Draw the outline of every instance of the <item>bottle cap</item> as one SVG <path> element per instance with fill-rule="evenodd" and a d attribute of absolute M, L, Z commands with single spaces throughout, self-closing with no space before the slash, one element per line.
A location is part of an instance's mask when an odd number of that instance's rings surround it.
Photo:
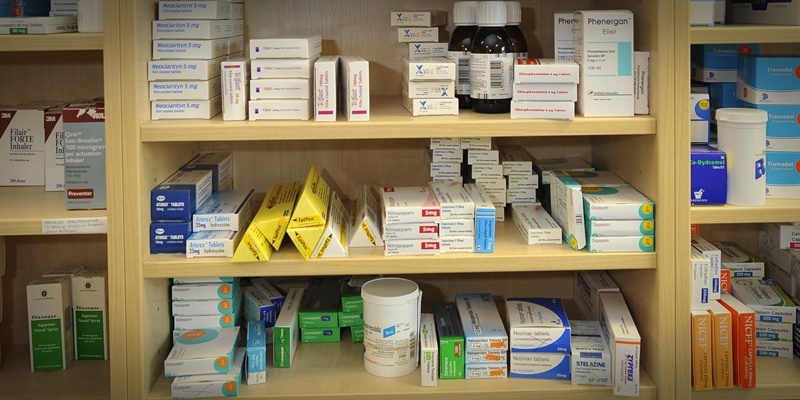
<path fill-rule="evenodd" d="M 506 25 L 506 4 L 502 1 L 481 1 L 478 5 L 478 16 L 477 21 L 479 26 L 499 26 L 501 27 Z"/>
<path fill-rule="evenodd" d="M 521 7 L 518 1 L 506 1 L 507 25 L 519 25 L 521 21 Z"/>
<path fill-rule="evenodd" d="M 477 25 L 477 15 L 478 1 L 462 1 L 454 3 L 453 22 L 456 25 Z"/>

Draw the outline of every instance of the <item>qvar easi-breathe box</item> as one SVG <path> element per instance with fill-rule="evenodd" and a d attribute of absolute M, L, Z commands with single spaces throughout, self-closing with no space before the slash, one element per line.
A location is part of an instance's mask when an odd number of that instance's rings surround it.
<path fill-rule="evenodd" d="M 107 274 L 103 272 L 96 272 L 84 271 L 71 278 L 72 298 L 74 317 L 75 359 L 80 360 L 108 360 L 108 309 Z"/>
<path fill-rule="evenodd" d="M 299 312 L 304 292 L 304 288 L 291 288 L 287 293 L 286 300 L 275 324 L 274 331 L 273 354 L 273 364 L 275 368 L 290 368 L 300 336 L 299 319 Z"/>
<path fill-rule="evenodd" d="M 391 26 L 423 27 L 442 26 L 447 23 L 447 13 L 443 11 L 391 11 Z"/>
<path fill-rule="evenodd" d="M 158 16 L 160 20 L 189 19 L 225 19 L 230 18 L 232 2 L 228 0 L 213 0 L 191 1 L 176 1 L 170 0 L 168 1 L 159 1 L 158 8 Z"/>
<path fill-rule="evenodd" d="M 45 112 L 48 106 L 18 106 L 0 109 L 0 185 L 7 186 L 39 186 L 45 184 Z"/>
<path fill-rule="evenodd" d="M 722 205 L 726 203 L 727 199 L 727 156 L 725 152 L 704 144 L 693 144 L 691 148 L 691 205 Z"/>
<path fill-rule="evenodd" d="M 758 44 L 706 44 L 702 45 L 693 45 L 691 51 L 691 78 L 696 81 L 700 82 L 711 83 L 736 82 L 737 78 L 737 59 L 741 56 L 758 54 L 760 49 Z"/>
<path fill-rule="evenodd" d="M 263 59 L 276 58 L 280 59 L 293 58 L 301 58 L 308 59 L 320 54 L 322 49 L 322 37 L 318 35 L 316 36 L 290 38 L 279 38 L 251 39 L 249 42 L 249 54 L 252 59 Z"/>
<path fill-rule="evenodd" d="M 610 351 L 603 337 L 602 329 L 598 321 L 572 320 L 570 324 L 571 330 L 571 352 L 570 356 L 571 368 L 571 380 L 573 385 L 581 384 L 607 386 L 611 386 L 611 368 L 612 364 Z"/>
<path fill-rule="evenodd" d="M 74 358 L 73 316 L 70 285 L 71 276 L 61 276 L 59 277 L 44 278 L 28 283 L 27 290 L 28 322 L 31 366 L 31 371 L 61 370 L 66 369 L 68 365 Z"/>
<path fill-rule="evenodd" d="M 321 57 L 313 63 L 313 94 L 315 102 L 314 115 L 315 122 L 336 122 L 337 114 L 339 63 L 339 55 L 330 55 Z"/>
<path fill-rule="evenodd" d="M 442 379 L 463 379 L 465 368 L 465 339 L 463 329 L 455 303 L 433 303 L 433 310 L 437 335 L 439 342 L 439 377 Z"/>
<path fill-rule="evenodd" d="M 230 371 L 233 363 L 233 358 L 239 339 L 239 326 L 227 328 L 213 328 L 188 330 L 178 337 L 175 344 L 164 362 L 165 376 L 169 377 L 189 375 L 216 374 L 225 374 Z"/>
<path fill-rule="evenodd" d="M 106 209 L 106 172 L 105 129 L 105 109 L 103 103 L 94 103 L 70 105 L 63 109 L 64 147 L 64 183 L 67 209 Z"/>
<path fill-rule="evenodd" d="M 583 187 L 584 214 L 587 220 L 598 219 L 652 219 L 654 216 L 654 203 L 633 188 L 628 186 L 621 187 Z"/>
<path fill-rule="evenodd" d="M 212 170 L 196 170 L 194 171 L 177 171 L 158 186 L 151 190 L 151 220 L 156 221 L 190 221 L 197 207 L 205 202 L 210 196 L 212 192 Z"/>
<path fill-rule="evenodd" d="M 239 348 L 236 351 L 232 361 L 232 365 L 229 372 L 224 374 L 219 373 L 185 376 L 179 376 L 174 379 L 171 385 L 171 397 L 176 399 L 185 398 L 229 397 L 234 397 L 238 395 L 241 385 L 243 364 L 248 365 L 247 356 L 245 348 Z M 247 385 L 254 384 L 250 377 L 248 373 Z"/>
<path fill-rule="evenodd" d="M 229 190 L 233 189 L 233 180 L 232 176 L 233 164 L 233 160 L 232 153 L 228 152 L 207 152 L 198 155 L 186 164 L 179 168 L 182 170 L 208 170 L 212 171 L 212 190 L 215 192 L 221 190 Z"/>
<path fill-rule="evenodd" d="M 434 387 L 438 385 L 439 374 L 438 369 L 439 347 L 436 334 L 436 327 L 434 315 L 427 313 L 420 314 L 420 358 L 421 380 L 421 385 Z"/>
<path fill-rule="evenodd" d="M 733 347 L 733 380 L 734 384 L 743 389 L 755 388 L 756 384 L 756 362 L 755 355 L 756 330 L 755 326 L 756 316 L 752 310 L 732 295 L 723 292 L 719 301 L 731 314 Z"/>
<path fill-rule="evenodd" d="M 722 269 L 730 270 L 731 278 L 748 277 L 764 278 L 765 265 L 762 259 L 733 242 L 727 241 L 712 241 L 710 243 L 721 251 L 721 255 Z"/>
<path fill-rule="evenodd" d="M 254 189 L 248 190 L 225 190 L 214 192 L 204 203 L 200 205 L 192 216 L 193 226 L 193 232 L 221 230 L 228 230 L 237 231 L 246 229 L 249 223 L 253 213 L 253 205 Z"/>
<path fill-rule="evenodd" d="M 474 293 L 470 294 L 456 294 L 454 298 L 457 310 L 458 310 L 465 336 L 466 349 L 482 350 L 497 349 L 508 350 L 508 337 L 496 305 L 490 293 Z"/>
<path fill-rule="evenodd" d="M 601 313 L 600 300 L 600 294 L 606 292 L 619 292 L 620 290 L 618 286 L 606 271 L 576 271 L 574 278 L 573 293 L 576 304 L 581 311 L 584 319 L 598 321 Z"/>
<path fill-rule="evenodd" d="M 148 81 L 177 80 L 208 80 L 220 76 L 220 65 L 225 57 L 219 57 L 211 60 L 157 60 L 148 62 Z"/>
<path fill-rule="evenodd" d="M 507 321 L 509 326 L 510 348 L 512 353 L 530 352 L 539 353 L 563 353 L 568 354 L 570 350 L 570 325 L 563 306 L 561 300 L 557 298 L 506 298 L 506 305 Z"/>
<path fill-rule="evenodd" d="M 800 79 L 797 75 L 797 71 L 800 66 L 800 57 L 794 56 L 743 56 L 738 59 L 737 82 L 737 97 L 742 101 L 753 104 L 800 104 Z"/>
<path fill-rule="evenodd" d="M 512 204 L 512 219 L 514 224 L 522 235 L 527 245 L 541 244 L 562 244 L 562 230 L 553 218 L 546 212 L 542 206 L 523 203 Z"/>
<path fill-rule="evenodd" d="M 634 19 L 632 12 L 627 10 L 593 10 L 591 11 L 579 11 L 574 14 L 573 30 L 576 41 L 577 51 L 574 59 L 580 66 L 580 81 L 578 85 L 578 96 L 577 109 L 580 114 L 586 117 L 621 116 L 634 116 L 633 53 Z"/>
<path fill-rule="evenodd" d="M 563 60 L 570 61 L 574 60 L 575 54 L 577 50 L 573 33 L 573 12 L 556 12 L 554 15 L 554 52 L 556 60 Z"/>
<path fill-rule="evenodd" d="M 45 147 L 44 151 L 45 159 L 45 191 L 64 191 L 64 136 L 62 108 L 58 107 L 47 110 L 44 115 L 44 133 Z"/>
<path fill-rule="evenodd" d="M 732 294 L 754 312 L 758 321 L 766 322 L 795 324 L 797 321 L 797 306 L 774 281 L 770 279 L 748 278 L 732 278 L 731 285 Z"/>
<path fill-rule="evenodd" d="M 384 229 L 387 224 L 418 222 L 438 222 L 441 216 L 440 205 L 430 187 L 426 186 L 419 187 L 385 187 L 381 188 L 382 207 Z"/>
<path fill-rule="evenodd" d="M 600 294 L 602 312 L 600 316 L 600 322 L 604 337 L 612 356 L 612 387 L 615 395 L 638 396 L 639 392 L 639 370 L 641 346 L 641 338 L 623 296 L 621 292 L 607 292 Z"/>

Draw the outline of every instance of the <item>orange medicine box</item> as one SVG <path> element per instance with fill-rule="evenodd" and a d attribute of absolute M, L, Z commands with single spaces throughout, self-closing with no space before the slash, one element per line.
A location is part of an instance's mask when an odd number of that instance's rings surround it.
<path fill-rule="evenodd" d="M 692 328 L 692 384 L 695 390 L 712 390 L 712 359 L 711 351 L 712 337 L 711 320 L 709 312 L 704 310 L 691 310 Z"/>
<path fill-rule="evenodd" d="M 713 384 L 716 389 L 727 389 L 733 387 L 733 363 L 732 320 L 731 313 L 721 304 L 717 301 L 712 301 L 709 305 L 709 311 L 711 315 L 712 343 L 712 350 L 713 364 L 712 368 Z"/>
<path fill-rule="evenodd" d="M 733 346 L 734 376 L 734 382 L 739 388 L 746 389 L 754 388 L 756 385 L 755 332 L 755 323 L 756 317 L 753 311 L 730 294 L 722 293 L 719 302 L 729 310 L 732 318 Z"/>

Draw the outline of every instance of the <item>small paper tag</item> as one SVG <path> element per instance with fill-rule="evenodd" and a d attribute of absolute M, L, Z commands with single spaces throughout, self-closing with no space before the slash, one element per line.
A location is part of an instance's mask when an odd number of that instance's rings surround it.
<path fill-rule="evenodd" d="M 86 218 L 46 219 L 42 221 L 42 234 L 47 235 L 78 234 L 103 234 L 107 233 L 107 217 L 88 217 Z"/>

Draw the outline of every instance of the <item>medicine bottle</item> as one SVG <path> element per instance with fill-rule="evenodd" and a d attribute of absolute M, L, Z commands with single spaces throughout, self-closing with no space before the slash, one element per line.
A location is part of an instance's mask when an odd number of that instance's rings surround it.
<path fill-rule="evenodd" d="M 463 1 L 454 3 L 453 20 L 455 27 L 452 33 L 448 45 L 448 59 L 457 64 L 456 88 L 455 95 L 459 102 L 459 109 L 467 109 L 471 108 L 470 101 L 470 53 L 472 45 L 472 40 L 477 31 L 477 15 L 478 1 Z"/>
<path fill-rule="evenodd" d="M 514 54 L 515 58 L 528 58 L 528 53 L 527 42 L 523 33 L 519 26 L 521 22 L 521 7 L 518 1 L 506 1 L 507 15 L 507 22 L 505 28 L 512 44 L 512 51 Z"/>
<path fill-rule="evenodd" d="M 505 29 L 506 21 L 506 4 L 502 1 L 480 1 L 478 7 L 478 30 L 473 41 L 470 58 L 470 93 L 472 109 L 480 113 L 505 113 L 510 112 L 510 104 L 512 96 L 513 72 L 514 59 L 511 42 Z"/>

